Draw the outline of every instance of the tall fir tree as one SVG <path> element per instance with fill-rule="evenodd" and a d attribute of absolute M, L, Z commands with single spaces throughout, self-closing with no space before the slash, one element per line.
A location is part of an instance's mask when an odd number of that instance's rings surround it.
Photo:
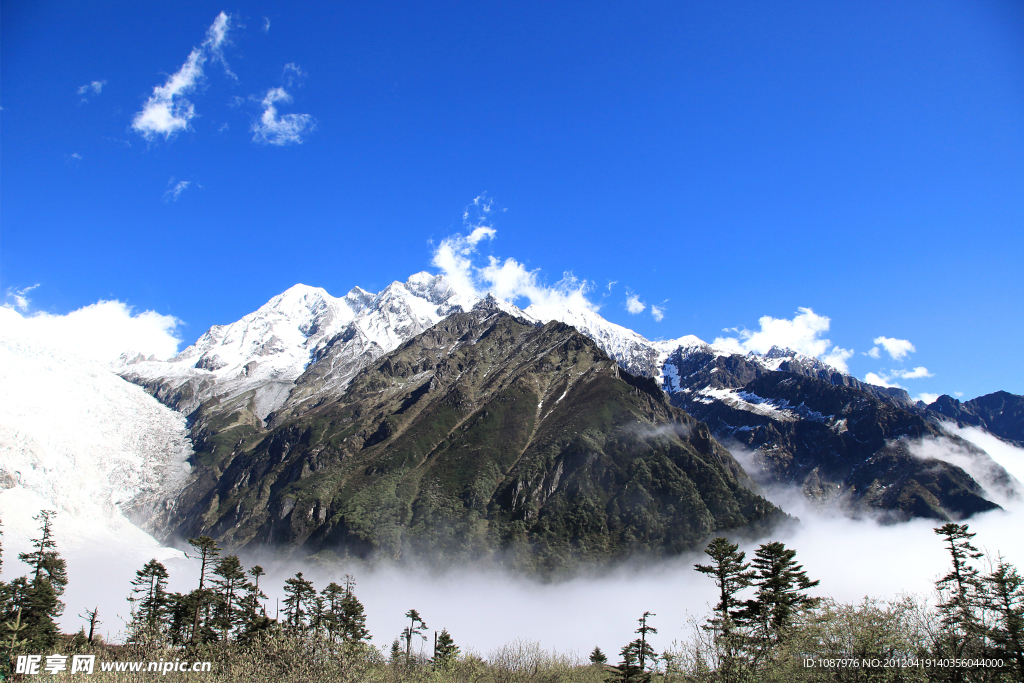
<path fill-rule="evenodd" d="M 369 642 L 372 638 L 365 625 L 366 619 L 364 606 L 354 594 L 355 580 L 350 574 L 344 577 L 345 582 L 344 593 L 340 604 L 341 609 L 339 623 L 340 634 L 344 641 L 351 644 Z"/>
<path fill-rule="evenodd" d="M 950 522 L 934 530 L 944 541 L 952 563 L 950 571 L 936 582 L 936 587 L 942 597 L 937 606 L 941 616 L 943 635 L 941 646 L 946 656 L 961 658 L 973 650 L 978 654 L 979 644 L 983 629 L 977 608 L 982 599 L 983 587 L 979 570 L 971 563 L 983 555 L 972 545 L 971 540 L 976 534 L 969 532 L 969 526 Z"/>
<path fill-rule="evenodd" d="M 12 594 L 16 601 L 15 606 L 23 610 L 23 622 L 26 626 L 24 633 L 30 647 L 41 651 L 51 649 L 57 641 L 58 631 L 56 620 L 63 613 L 64 605 L 60 598 L 67 584 L 66 564 L 56 550 L 56 543 L 53 537 L 53 522 L 56 512 L 51 510 L 43 510 L 34 519 L 40 523 L 40 536 L 30 542 L 35 551 L 19 554 L 19 559 L 32 566 L 32 579 L 21 582 Z"/>
<path fill-rule="evenodd" d="M 436 668 L 447 669 L 456 661 L 460 652 L 460 648 L 455 645 L 454 641 L 445 627 L 436 638 L 432 662 Z"/>
<path fill-rule="evenodd" d="M 206 580 L 220 554 L 220 550 L 215 541 L 207 536 L 201 536 L 188 541 L 197 554 L 191 557 L 200 560 L 200 578 L 198 588 L 180 602 L 187 605 L 193 612 L 192 627 L 189 639 L 190 645 L 215 639 L 216 634 L 210 627 L 210 609 L 213 603 L 214 592 L 206 585 Z"/>
<path fill-rule="evenodd" d="M 245 571 L 237 555 L 229 555 L 219 559 L 213 571 L 215 578 L 211 583 L 215 601 L 213 622 L 213 626 L 220 634 L 221 640 L 226 642 L 235 631 L 242 627 L 245 621 L 245 613 L 242 604 L 242 595 L 247 585 Z"/>
<path fill-rule="evenodd" d="M 770 542 L 759 546 L 752 561 L 755 573 L 752 581 L 757 590 L 754 599 L 746 601 L 745 607 L 737 616 L 737 621 L 750 627 L 751 633 L 746 642 L 754 647 L 753 656 L 754 664 L 773 651 L 791 626 L 795 615 L 800 609 L 812 607 L 819 601 L 805 592 L 818 585 L 820 581 L 810 580 L 800 564 L 795 561 L 796 551 L 785 547 L 782 542 Z"/>
<path fill-rule="evenodd" d="M 1024 580 L 1013 565 L 1006 562 L 1000 557 L 997 561 L 997 566 L 985 579 L 988 589 L 986 593 L 986 607 L 996 615 L 996 622 L 990 629 L 988 635 L 994 646 L 991 658 L 1004 660 L 1004 668 L 1008 671 L 1014 671 L 1019 680 L 1024 681 Z"/>
<path fill-rule="evenodd" d="M 284 603 L 287 624 L 296 630 L 303 630 L 307 627 L 309 614 L 317 594 L 312 582 L 305 579 L 302 572 L 297 572 L 295 576 L 286 580 L 284 590 L 286 596 Z"/>
<path fill-rule="evenodd" d="M 133 619 L 130 628 L 133 640 L 144 642 L 160 639 L 165 634 L 170 606 L 170 598 L 166 591 L 169 574 L 165 566 L 154 558 L 136 572 L 136 576 L 131 583 L 133 587 L 129 600 L 132 605 Z"/>
<path fill-rule="evenodd" d="M 706 547 L 705 552 L 713 562 L 708 565 L 694 564 L 697 571 L 713 577 L 719 590 L 719 602 L 713 607 L 715 615 L 705 627 L 727 636 L 732 629 L 743 603 L 737 596 L 740 591 L 751 585 L 755 571 L 750 569 L 750 563 L 745 561 L 745 553 L 738 551 L 738 544 L 730 543 L 725 537 L 717 537 Z"/>

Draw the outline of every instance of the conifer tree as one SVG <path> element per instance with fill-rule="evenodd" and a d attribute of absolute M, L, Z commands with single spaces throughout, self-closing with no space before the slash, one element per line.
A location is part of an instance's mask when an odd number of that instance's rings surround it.
<path fill-rule="evenodd" d="M 616 668 L 617 672 L 616 679 L 625 683 L 646 683 L 650 678 L 648 674 L 638 665 L 639 653 L 642 648 L 641 639 L 638 638 L 623 647 L 620 653 L 622 661 Z M 653 649 L 646 654 L 653 655 Z"/>
<path fill-rule="evenodd" d="M 607 657 L 599 647 L 595 646 L 594 650 L 590 653 L 589 659 L 592 664 L 602 666 L 607 664 Z"/>
<path fill-rule="evenodd" d="M 267 616 L 265 606 L 259 602 L 268 598 L 259 587 L 260 578 L 267 573 L 260 565 L 256 565 L 249 570 L 248 574 L 252 577 L 252 581 L 247 581 L 245 585 L 244 610 L 244 619 L 245 623 L 244 630 L 240 635 L 241 640 L 248 641 L 254 638 L 258 633 L 266 631 L 275 621 Z"/>
<path fill-rule="evenodd" d="M 146 641 L 159 636 L 164 632 L 170 605 L 170 601 L 166 591 L 167 582 L 169 575 L 164 565 L 154 558 L 136 572 L 136 577 L 131 582 L 133 587 L 132 594 L 128 599 L 133 605 L 133 616 L 132 629 L 135 633 L 135 638 Z"/>
<path fill-rule="evenodd" d="M 406 643 L 406 664 L 408 667 L 411 663 L 411 642 L 414 636 L 418 635 L 425 641 L 427 637 L 421 634 L 428 628 L 415 609 L 411 609 L 404 616 L 410 619 L 410 625 L 403 630 L 402 636 Z"/>
<path fill-rule="evenodd" d="M 242 600 L 241 594 L 246 588 L 246 574 L 237 555 L 231 555 L 220 558 L 212 572 L 217 578 L 212 581 L 213 590 L 215 597 L 215 606 L 214 627 L 220 631 L 222 640 L 227 641 L 232 631 L 236 630 L 244 620 L 244 612 L 240 604 Z"/>
<path fill-rule="evenodd" d="M 647 624 L 648 619 L 657 615 L 646 610 L 638 621 L 640 625 L 636 632 L 640 635 L 640 644 L 637 653 L 641 670 L 645 668 L 645 659 L 649 657 L 652 658 L 656 657 L 655 653 L 646 641 L 646 637 L 648 633 L 657 634 L 657 629 Z"/>
<path fill-rule="evenodd" d="M 365 610 L 363 605 L 354 594 L 355 581 L 352 576 L 346 574 L 344 594 L 341 601 L 341 610 L 338 624 L 341 636 L 345 642 L 353 644 L 371 641 L 372 637 L 365 625 L 366 619 Z"/>
<path fill-rule="evenodd" d="M 19 559 L 33 567 L 33 575 L 30 581 L 25 576 L 12 582 L 12 595 L 16 607 L 23 610 L 22 620 L 26 627 L 24 633 L 30 649 L 50 650 L 57 641 L 58 631 L 55 621 L 63 612 L 64 604 L 59 598 L 63 594 L 67 581 L 66 564 L 55 549 L 56 543 L 53 538 L 53 522 L 56 512 L 51 510 L 43 510 L 34 519 L 40 522 L 40 537 L 32 540 L 33 552 L 19 554 Z"/>
<path fill-rule="evenodd" d="M 265 570 L 259 565 L 255 565 L 247 572 L 253 579 L 245 584 L 245 596 L 243 601 L 245 612 L 245 619 L 248 625 L 261 616 L 265 617 L 265 607 L 261 607 L 260 601 L 267 598 L 260 588 L 259 583 L 260 578 L 266 574 Z"/>
<path fill-rule="evenodd" d="M 393 642 L 390 649 L 390 653 L 389 660 L 392 665 L 397 665 L 401 660 L 402 653 L 401 648 L 399 643 L 399 639 L 396 638 Z"/>
<path fill-rule="evenodd" d="M 958 658 L 964 656 L 970 648 L 977 649 L 979 637 L 983 630 L 976 609 L 982 599 L 982 585 L 978 570 L 970 563 L 983 555 L 970 543 L 975 534 L 969 532 L 968 525 L 959 525 L 951 522 L 933 530 L 944 539 L 952 564 L 951 570 L 936 582 L 936 587 L 944 598 L 937 606 L 940 613 L 944 636 L 942 646 L 948 650 L 948 655 Z M 958 678 L 960 673 L 954 672 L 954 678 Z"/>
<path fill-rule="evenodd" d="M 432 662 L 436 668 L 446 668 L 451 666 L 458 657 L 460 650 L 450 635 L 444 627 L 435 642 L 434 651 Z"/>
<path fill-rule="evenodd" d="M 215 635 L 213 631 L 209 629 L 209 609 L 213 599 L 213 592 L 206 585 L 206 577 L 212 569 L 214 561 L 219 557 L 220 551 L 215 541 L 207 536 L 201 536 L 188 541 L 197 553 L 201 562 L 199 587 L 183 600 L 193 611 L 193 620 L 189 642 L 194 645 L 197 640 L 210 640 Z M 200 619 L 201 613 L 205 613 L 206 618 L 202 632 L 200 628 Z"/>
<path fill-rule="evenodd" d="M 286 580 L 284 591 L 287 596 L 284 601 L 286 618 L 286 622 L 294 629 L 301 630 L 307 626 L 307 616 L 316 597 L 316 591 L 311 581 L 304 579 L 302 572 L 298 572 L 294 577 Z"/>
<path fill-rule="evenodd" d="M 989 631 L 989 636 L 994 646 L 993 658 L 1003 659 L 1006 670 L 1015 670 L 1019 680 L 1024 681 L 1024 580 L 1014 566 L 999 558 L 996 568 L 984 579 L 988 585 L 986 606 L 997 615 L 996 624 Z"/>
<path fill-rule="evenodd" d="M 708 621 L 706 628 L 727 636 L 732 629 L 743 602 L 736 597 L 739 592 L 750 585 L 755 574 L 750 568 L 750 562 L 744 562 L 746 553 L 738 551 L 738 544 L 733 544 L 723 537 L 716 537 L 704 551 L 713 560 L 711 565 L 694 564 L 697 571 L 714 577 L 716 585 L 719 589 L 719 601 L 713 608 L 716 616 Z"/>
<path fill-rule="evenodd" d="M 807 595 L 806 591 L 818 585 L 820 581 L 810 581 L 802 567 L 795 560 L 796 550 L 786 548 L 782 542 L 769 542 L 758 547 L 752 562 L 755 569 L 753 584 L 756 588 L 755 599 L 746 601 L 745 607 L 737 616 L 737 620 L 752 627 L 754 632 L 750 641 L 758 650 L 755 654 L 755 662 L 777 645 L 791 624 L 795 613 L 801 609 L 814 606 L 819 600 Z"/>
<path fill-rule="evenodd" d="M 342 602 L 345 595 L 345 589 L 335 582 L 331 582 L 321 593 L 321 597 L 324 602 L 324 614 L 323 618 L 325 631 L 330 639 L 336 642 L 341 636 L 342 606 Z"/>

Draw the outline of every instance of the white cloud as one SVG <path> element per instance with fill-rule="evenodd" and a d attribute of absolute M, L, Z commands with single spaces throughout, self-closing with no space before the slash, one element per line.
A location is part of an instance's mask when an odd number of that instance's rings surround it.
<path fill-rule="evenodd" d="M 903 340 L 881 336 L 874 339 L 873 343 L 877 345 L 881 345 L 890 356 L 895 360 L 902 360 L 910 353 L 916 352 L 914 345 L 908 340 Z"/>
<path fill-rule="evenodd" d="M 7 287 L 6 296 L 7 301 L 3 305 L 3 307 L 12 309 L 16 308 L 22 311 L 27 311 L 31 303 L 31 299 L 26 295 L 31 291 L 39 287 L 39 282 L 33 285 L 19 289 L 11 287 Z"/>
<path fill-rule="evenodd" d="M 919 366 L 911 370 L 901 370 L 894 373 L 901 378 L 906 379 L 913 379 L 927 377 L 933 377 L 934 375 L 928 371 L 924 366 Z"/>
<path fill-rule="evenodd" d="M 290 114 L 279 116 L 275 103 L 280 102 L 289 102 L 293 99 L 282 87 L 270 89 L 262 99 L 263 112 L 259 120 L 253 124 L 252 129 L 254 142 L 279 146 L 291 144 L 302 144 L 303 136 L 315 130 L 315 120 L 309 114 Z"/>
<path fill-rule="evenodd" d="M 963 392 L 955 391 L 957 392 L 953 392 L 955 396 L 959 398 L 964 396 L 964 394 Z"/>
<path fill-rule="evenodd" d="M 268 33 L 270 29 L 271 22 L 270 22 L 269 18 L 265 17 L 264 18 L 264 24 L 263 29 L 264 33 Z"/>
<path fill-rule="evenodd" d="M 655 305 L 651 304 L 651 314 L 656 322 L 661 322 L 664 318 L 664 314 L 665 308 L 660 306 Z"/>
<path fill-rule="evenodd" d="M 922 392 L 915 397 L 915 400 L 922 401 L 927 404 L 931 404 L 932 403 L 939 398 L 940 395 L 935 393 Z"/>
<path fill-rule="evenodd" d="M 626 299 L 626 308 L 628 313 L 635 315 L 643 312 L 646 308 L 646 304 L 640 301 L 639 296 L 630 292 Z"/>
<path fill-rule="evenodd" d="M 844 373 L 849 371 L 848 368 L 847 360 L 854 355 L 853 350 L 841 348 L 837 346 L 832 348 L 825 354 L 820 356 L 820 360 L 834 367 Z"/>
<path fill-rule="evenodd" d="M 168 139 L 180 132 L 189 128 L 189 122 L 196 116 L 194 106 L 185 96 L 191 93 L 204 78 L 203 64 L 209 59 L 220 62 L 229 76 L 234 77 L 224 59 L 222 51 L 230 25 L 230 16 L 221 12 L 208 30 L 206 38 L 200 47 L 193 49 L 180 69 L 168 78 L 164 85 L 155 87 L 152 94 L 132 121 L 132 128 L 147 140 L 152 140 L 161 135 Z"/>
<path fill-rule="evenodd" d="M 191 181 L 180 181 L 175 183 L 173 177 L 169 182 L 170 188 L 164 194 L 164 201 L 177 201 L 182 192 L 190 186 Z"/>
<path fill-rule="evenodd" d="M 752 351 L 764 354 L 774 346 L 790 349 L 799 353 L 819 358 L 843 372 L 848 372 L 847 359 L 853 355 L 853 351 L 832 346 L 831 340 L 820 338 L 829 329 L 830 321 L 828 317 L 815 314 L 812 309 L 801 307 L 793 319 L 776 319 L 770 316 L 764 316 L 759 319 L 760 330 L 755 332 L 745 330 L 739 331 L 739 338 L 731 337 L 719 337 L 712 342 L 736 353 L 744 353 Z"/>
<path fill-rule="evenodd" d="M 58 315 L 41 312 L 24 317 L 10 309 L 1 311 L 3 325 L 39 339 L 51 346 L 58 346 L 76 355 L 106 363 L 114 362 L 123 352 L 140 353 L 146 356 L 152 355 L 164 359 L 175 355 L 181 340 L 174 333 L 181 321 L 173 316 L 160 314 L 153 311 L 134 313 L 132 307 L 122 302 L 102 300 L 64 315 Z"/>
<path fill-rule="evenodd" d="M 878 346 L 873 347 L 867 352 L 864 354 L 870 357 L 876 359 L 880 358 L 880 350 Z"/>
<path fill-rule="evenodd" d="M 903 388 L 898 383 L 892 382 L 892 378 L 886 375 L 879 375 L 872 372 L 868 372 L 864 379 L 866 383 L 889 388 Z"/>
<path fill-rule="evenodd" d="M 467 235 L 456 235 L 444 238 L 434 251 L 432 265 L 439 268 L 452 287 L 461 295 L 481 297 L 489 293 L 499 299 L 514 303 L 526 298 L 531 306 L 568 308 L 578 311 L 582 310 L 597 311 L 599 307 L 586 298 L 586 294 L 591 288 L 591 283 L 577 278 L 570 273 L 564 273 L 563 278 L 552 286 L 541 284 L 537 270 L 530 270 L 512 257 L 502 261 L 492 255 L 488 257 L 487 264 L 481 267 L 474 264 L 472 258 L 478 244 L 484 239 L 494 239 L 497 230 L 487 225 L 470 222 L 471 232 Z M 490 212 L 491 203 L 479 197 L 474 200 L 476 211 Z M 463 219 L 468 222 L 470 212 L 468 207 Z"/>
<path fill-rule="evenodd" d="M 77 94 L 82 97 L 81 102 L 88 102 L 86 95 L 99 95 L 103 88 L 103 86 L 107 84 L 107 80 L 97 81 L 94 80 L 87 84 L 80 86 L 77 90 Z"/>

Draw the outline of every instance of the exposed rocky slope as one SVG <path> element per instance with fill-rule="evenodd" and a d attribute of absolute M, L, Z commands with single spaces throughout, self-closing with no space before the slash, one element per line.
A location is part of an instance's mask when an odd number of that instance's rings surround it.
<path fill-rule="evenodd" d="M 887 512 L 895 518 L 924 516 L 942 519 L 961 517 L 993 507 L 985 486 L 1011 495 L 1014 482 L 1003 478 L 977 449 L 954 439 L 952 448 L 982 462 L 978 470 L 997 473 L 980 483 L 951 463 L 929 464 L 906 449 L 924 439 L 945 439 L 937 424 L 942 418 L 1001 429 L 1002 435 L 1020 432 L 1019 410 L 1008 393 L 998 401 L 950 403 L 944 412 L 917 407 L 904 390 L 868 385 L 812 357 L 775 347 L 766 353 L 739 355 L 691 336 L 656 343 L 608 321 L 586 306 L 574 308 L 564 303 L 535 304 L 523 311 L 508 303 L 487 298 L 487 306 L 496 307 L 536 327 L 555 320 L 575 327 L 632 375 L 653 378 L 671 397 L 672 402 L 710 424 L 713 435 L 757 452 L 756 474 L 771 482 L 795 483 L 813 500 L 840 500 L 856 511 Z M 356 287 L 343 298 L 333 298 L 323 290 L 297 285 L 236 323 L 212 328 L 196 343 L 169 361 L 127 357 L 119 370 L 124 377 L 143 386 L 167 404 L 191 416 L 194 434 L 207 442 L 244 427 L 246 437 L 282 427 L 306 412 L 342 396 L 358 374 L 390 352 L 440 322 L 482 303 L 478 297 L 458 294 L 443 277 L 420 273 L 375 295 Z M 814 401 L 840 405 L 837 413 L 805 409 L 806 399 L 790 396 L 781 379 L 798 375 L 801 391 L 814 393 Z M 870 425 L 871 439 L 860 433 Z"/>
<path fill-rule="evenodd" d="M 604 560 L 634 552 L 669 553 L 690 549 L 718 531 L 769 527 L 786 516 L 764 499 L 733 457 L 712 438 L 706 427 L 672 406 L 654 381 L 627 374 L 588 338 L 562 323 L 538 324 L 505 314 L 489 299 L 467 313 L 454 314 L 363 369 L 342 392 L 287 406 L 271 417 L 271 428 L 202 407 L 194 417 L 198 471 L 164 528 L 183 535 L 210 534 L 234 549 L 269 544 L 304 554 L 339 552 L 400 558 L 411 554 L 445 561 L 493 559 L 521 569 L 553 571 L 584 561 Z"/>
<path fill-rule="evenodd" d="M 945 394 L 941 396 L 926 408 L 934 419 L 954 421 L 958 426 L 980 426 L 995 435 L 1024 448 L 1024 397 L 1001 391 L 962 402 Z"/>
<path fill-rule="evenodd" d="M 950 436 L 920 414 L 901 396 L 836 373 L 787 363 L 772 371 L 741 356 L 717 357 L 704 351 L 669 358 L 674 371 L 665 381 L 674 403 L 708 424 L 715 437 L 750 451 L 755 475 L 761 482 L 796 486 L 811 500 L 840 502 L 855 512 L 875 514 L 894 520 L 916 517 L 957 519 L 998 507 L 984 487 L 994 489 L 1002 497 L 1012 497 L 1017 483 L 983 451 L 958 438 Z M 983 486 L 960 466 L 928 456 L 919 446 L 926 440 L 940 441 L 959 455 L 975 460 L 973 471 L 986 473 Z M 941 454 L 941 449 L 930 449 L 929 455 Z"/>

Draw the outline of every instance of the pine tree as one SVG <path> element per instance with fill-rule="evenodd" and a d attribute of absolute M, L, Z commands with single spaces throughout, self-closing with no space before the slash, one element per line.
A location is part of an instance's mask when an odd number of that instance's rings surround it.
<path fill-rule="evenodd" d="M 713 608 L 716 616 L 708 621 L 706 628 L 727 636 L 733 628 L 736 617 L 740 614 L 742 603 L 737 597 L 738 592 L 751 585 L 755 572 L 750 567 L 750 563 L 745 561 L 745 552 L 738 552 L 738 544 L 733 544 L 723 537 L 716 537 L 704 551 L 713 560 L 711 565 L 694 564 L 697 571 L 714 577 L 716 585 L 719 589 L 719 601 Z"/>
<path fill-rule="evenodd" d="M 940 613 L 944 636 L 942 646 L 949 656 L 959 658 L 965 656 L 969 649 L 977 649 L 979 637 L 983 629 L 976 610 L 982 598 L 982 586 L 978 570 L 970 563 L 983 555 L 970 543 L 975 534 L 968 531 L 968 525 L 959 525 L 951 522 L 933 530 L 943 538 L 952 561 L 952 569 L 936 582 L 936 587 L 944 598 L 937 606 Z M 954 672 L 954 678 L 959 680 L 960 672 Z"/>
<path fill-rule="evenodd" d="M 615 669 L 617 670 L 616 679 L 625 683 L 644 683 L 651 678 L 638 663 L 640 653 L 644 648 L 641 639 L 638 638 L 623 647 L 620 653 L 622 661 Z M 648 651 L 646 656 L 653 656 L 655 652 L 647 646 Z"/>
<path fill-rule="evenodd" d="M 366 618 L 364 606 L 354 594 L 355 581 L 351 575 L 344 576 L 345 583 L 344 594 L 341 601 L 341 610 L 339 622 L 340 634 L 345 642 L 353 644 L 370 641 L 372 638 L 368 630 L 365 626 Z"/>
<path fill-rule="evenodd" d="M 396 638 L 393 642 L 390 649 L 390 653 L 389 660 L 392 665 L 398 665 L 401 660 L 402 654 L 400 644 L 398 639 Z"/>
<path fill-rule="evenodd" d="M 215 639 L 215 634 L 209 627 L 209 609 L 213 600 L 213 592 L 206 587 L 206 578 L 220 552 L 216 542 L 208 536 L 201 536 L 188 541 L 197 553 L 201 562 L 199 587 L 188 596 L 188 601 L 193 610 L 193 619 L 191 635 L 189 640 L 190 644 L 195 644 L 197 640 L 206 641 Z M 206 618 L 202 630 L 200 626 L 200 619 L 201 613 L 205 613 Z"/>
<path fill-rule="evenodd" d="M 996 569 L 984 578 L 988 586 L 986 607 L 997 615 L 996 625 L 990 629 L 988 634 L 994 646 L 993 658 L 1003 659 L 1007 670 L 1016 669 L 1016 675 L 1024 682 L 1024 580 L 1013 566 L 999 558 Z"/>
<path fill-rule="evenodd" d="M 316 591 L 311 581 L 304 579 L 302 572 L 298 572 L 294 577 L 286 580 L 284 591 L 287 596 L 284 601 L 286 618 L 286 622 L 294 629 L 299 630 L 306 628 L 308 620 L 307 616 L 317 595 Z"/>
<path fill-rule="evenodd" d="M 222 641 L 227 641 L 232 631 L 236 630 L 245 620 L 244 610 L 240 604 L 242 600 L 241 595 L 247 585 L 245 572 L 237 555 L 230 555 L 222 558 L 218 561 L 213 572 L 217 578 L 212 581 L 215 603 L 213 624 L 216 629 L 220 631 Z"/>
<path fill-rule="evenodd" d="M 411 609 L 404 616 L 410 619 L 410 625 L 403 630 L 402 636 L 406 643 L 406 666 L 411 665 L 411 642 L 414 636 L 418 635 L 425 641 L 427 637 L 421 634 L 428 628 L 415 609 Z"/>
<path fill-rule="evenodd" d="M 67 583 L 66 563 L 55 549 L 57 545 L 53 539 L 53 519 L 57 512 L 43 509 L 34 519 L 40 522 L 41 536 L 32 540 L 33 552 L 19 554 L 19 558 L 33 568 L 33 578 L 29 582 L 25 576 L 15 589 L 19 579 L 12 582 L 14 606 L 23 610 L 23 622 L 26 626 L 24 633 L 31 649 L 50 650 L 57 642 L 58 630 L 55 620 L 63 613 L 64 604 L 59 598 L 63 593 Z"/>
<path fill-rule="evenodd" d="M 458 657 L 460 650 L 455 644 L 450 634 L 444 627 L 435 642 L 434 651 L 432 662 L 436 668 L 448 668 L 455 662 Z"/>
<path fill-rule="evenodd" d="M 657 634 L 657 629 L 647 624 L 648 618 L 657 615 L 646 610 L 638 621 L 640 626 L 635 632 L 641 635 L 640 644 L 637 653 L 641 670 L 645 669 L 645 659 L 649 657 L 653 659 L 656 655 L 653 650 L 646 641 L 646 637 L 648 633 Z"/>
<path fill-rule="evenodd" d="M 749 641 L 756 649 L 754 658 L 755 664 L 778 644 L 791 624 L 795 613 L 801 609 L 814 606 L 819 600 L 806 594 L 807 590 L 819 585 L 820 581 L 810 581 L 802 567 L 795 560 L 796 551 L 785 547 L 780 541 L 760 545 L 752 562 L 755 569 L 753 584 L 756 588 L 755 599 L 746 601 L 745 608 L 736 615 L 737 621 L 752 627 L 753 633 Z"/>
<path fill-rule="evenodd" d="M 589 657 L 590 662 L 595 665 L 599 665 L 602 666 L 607 664 L 607 657 L 600 648 L 600 647 L 596 646 L 592 652 Z"/>
<path fill-rule="evenodd" d="M 169 614 L 169 598 L 166 591 L 167 582 L 169 575 L 164 565 L 154 558 L 136 572 L 136 576 L 131 583 L 133 585 L 132 594 L 128 599 L 133 605 L 133 616 L 132 629 L 134 633 L 133 639 L 137 639 L 145 642 L 158 637 L 164 632 L 167 618 Z"/>

